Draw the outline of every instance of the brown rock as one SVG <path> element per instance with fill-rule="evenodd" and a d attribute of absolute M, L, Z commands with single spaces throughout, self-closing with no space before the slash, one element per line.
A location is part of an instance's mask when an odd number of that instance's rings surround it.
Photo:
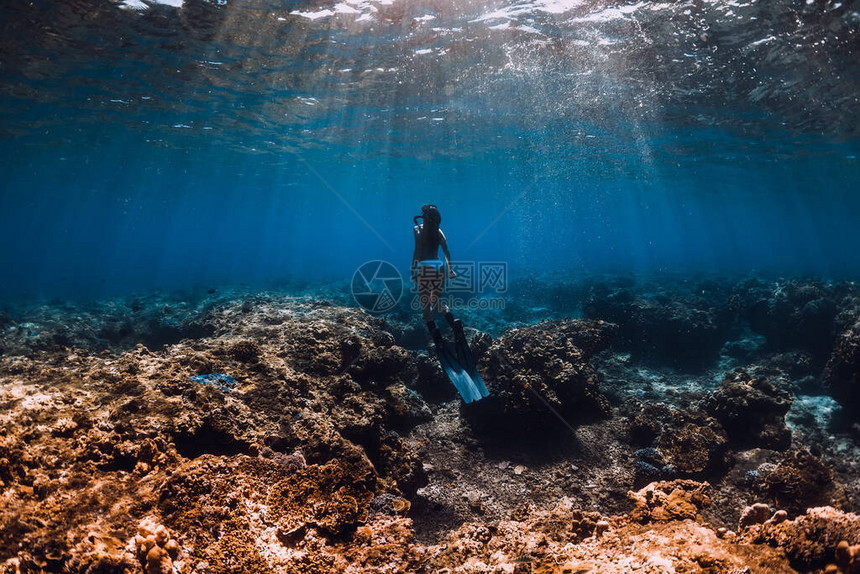
<path fill-rule="evenodd" d="M 590 365 L 591 357 L 608 346 L 616 327 L 604 321 L 567 320 L 547 321 L 528 327 L 510 330 L 492 344 L 480 362 L 483 377 L 490 392 L 488 397 L 466 406 L 462 411 L 473 429 L 482 434 L 497 439 L 501 436 L 534 437 L 549 432 L 569 432 L 570 425 L 580 423 L 585 420 L 606 417 L 611 413 L 608 400 L 599 390 L 600 375 Z M 548 414 L 548 405 L 556 415 Z"/>
<path fill-rule="evenodd" d="M 762 503 L 755 503 L 754 505 L 748 506 L 742 511 L 739 522 L 739 530 L 754 524 L 761 524 L 766 522 L 771 515 L 770 507 L 766 504 Z"/>
<path fill-rule="evenodd" d="M 842 540 L 837 546 L 835 552 L 835 558 L 837 564 L 844 574 L 860 574 L 860 544 L 851 545 L 846 540 Z"/>
<path fill-rule="evenodd" d="M 149 550 L 146 556 L 145 563 L 145 570 L 146 574 L 170 574 L 173 566 L 172 561 L 167 551 L 160 546 L 156 545 Z"/>
<path fill-rule="evenodd" d="M 741 542 L 767 543 L 784 550 L 793 563 L 806 570 L 823 567 L 835 555 L 837 547 L 841 542 L 845 542 L 840 553 L 844 560 L 846 546 L 860 545 L 860 516 L 835 509 L 831 507 L 810 508 L 806 513 L 794 519 L 776 523 L 755 524 L 744 531 Z M 851 559 L 846 562 L 851 565 Z"/>
<path fill-rule="evenodd" d="M 637 492 L 628 492 L 628 496 L 634 504 L 635 508 L 630 514 L 631 518 L 638 522 L 661 521 L 689 519 L 701 521 L 701 510 L 711 504 L 709 496 L 710 486 L 707 482 L 701 483 L 690 480 L 676 480 L 672 481 L 651 483 Z"/>

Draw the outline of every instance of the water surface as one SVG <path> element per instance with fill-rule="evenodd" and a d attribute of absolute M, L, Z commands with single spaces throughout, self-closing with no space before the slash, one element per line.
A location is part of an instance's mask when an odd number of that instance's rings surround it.
<path fill-rule="evenodd" d="M 776 1 L 619 2 L 606 0 L 305 2 L 287 1 L 76 0 L 5 3 L 0 31 L 0 190 L 0 294 L 88 297 L 151 289 L 319 279 L 348 281 L 357 267 L 369 258 L 390 260 L 406 272 L 411 254 L 411 218 L 426 201 L 439 205 L 455 259 L 508 262 L 511 276 L 616 272 L 857 275 L 860 238 L 860 120 L 860 14 L 856 2 Z"/>

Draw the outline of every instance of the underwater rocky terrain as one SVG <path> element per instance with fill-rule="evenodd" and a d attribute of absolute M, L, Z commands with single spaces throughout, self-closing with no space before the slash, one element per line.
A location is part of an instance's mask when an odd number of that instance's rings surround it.
<path fill-rule="evenodd" d="M 860 287 L 851 282 L 601 277 L 573 281 L 549 277 L 513 284 L 505 310 L 467 313 L 468 333 L 491 396 L 464 406 L 430 353 L 423 324 L 407 310 L 374 317 L 357 308 L 338 286 L 263 293 L 237 289 L 189 295 L 155 293 L 89 304 L 10 302 L 0 309 L 0 572 L 165 573 L 291 572 L 718 573 L 860 572 Z"/>

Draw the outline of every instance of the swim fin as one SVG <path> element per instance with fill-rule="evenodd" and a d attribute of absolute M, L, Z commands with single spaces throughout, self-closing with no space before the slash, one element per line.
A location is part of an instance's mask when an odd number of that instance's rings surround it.
<path fill-rule="evenodd" d="M 489 392 L 486 387 L 477 369 L 477 366 L 472 353 L 465 336 L 462 321 L 458 319 L 454 321 L 453 328 L 458 361 L 469 376 L 476 388 L 481 398 L 488 396 Z"/>
<path fill-rule="evenodd" d="M 487 394 L 481 394 L 480 387 L 483 387 L 483 382 L 478 386 L 452 353 L 443 339 L 440 331 L 437 329 L 433 331 L 433 337 L 437 355 L 441 365 L 447 376 L 454 385 L 465 403 L 470 403 L 474 401 L 479 400 Z"/>

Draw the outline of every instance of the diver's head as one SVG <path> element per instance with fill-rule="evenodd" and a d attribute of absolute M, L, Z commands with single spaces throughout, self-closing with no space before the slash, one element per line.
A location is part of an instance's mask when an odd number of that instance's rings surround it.
<path fill-rule="evenodd" d="M 441 215 L 438 210 L 436 206 L 431 204 L 427 204 L 422 207 L 422 215 L 424 222 L 430 223 L 436 226 L 441 225 Z"/>

